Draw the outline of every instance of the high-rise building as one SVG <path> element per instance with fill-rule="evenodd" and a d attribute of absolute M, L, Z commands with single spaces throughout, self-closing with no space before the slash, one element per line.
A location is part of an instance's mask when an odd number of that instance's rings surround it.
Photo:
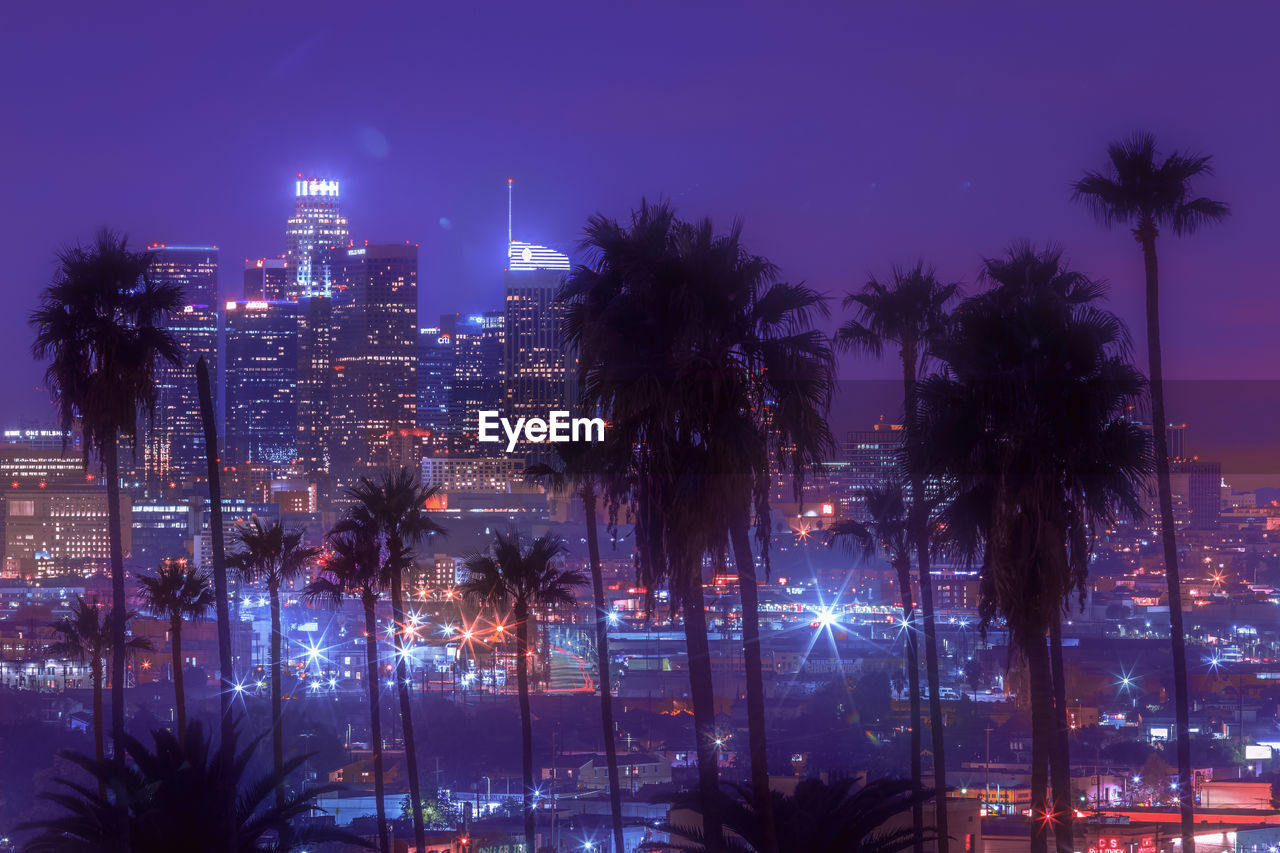
<path fill-rule="evenodd" d="M 297 291 L 296 282 L 296 272 L 284 256 L 270 258 L 245 259 L 243 297 L 244 301 L 281 301 L 293 298 Z"/>
<path fill-rule="evenodd" d="M 153 254 L 151 274 L 154 281 L 174 285 L 182 289 L 184 304 L 176 314 L 164 320 L 164 324 L 181 348 L 181 362 L 175 365 L 160 359 L 156 366 L 156 400 L 154 414 L 140 422 L 141 431 L 143 478 L 153 489 L 204 477 L 206 469 L 203 431 L 194 368 L 200 357 L 206 360 L 212 381 L 216 382 L 219 370 L 217 293 L 218 257 L 217 248 L 212 246 L 180 246 L 154 244 L 149 249 Z"/>
<path fill-rule="evenodd" d="M 315 292 L 309 295 L 305 294 L 298 301 L 297 385 L 298 415 L 297 454 L 302 469 L 317 486 L 321 500 L 328 499 L 329 489 L 332 386 L 331 337 L 332 307 L 329 293 Z"/>
<path fill-rule="evenodd" d="M 185 305 L 163 324 L 181 347 L 181 362 L 177 365 L 158 359 L 155 376 L 156 400 L 154 415 L 140 421 L 143 445 L 144 478 L 152 487 L 161 488 L 207 477 L 204 431 L 194 367 L 201 357 L 206 361 L 212 382 L 216 382 L 218 367 L 218 316 L 216 305 Z"/>
<path fill-rule="evenodd" d="M 407 244 L 371 244 L 332 251 L 329 266 L 332 272 L 332 330 L 331 479 L 336 490 L 352 484 L 358 476 L 374 474 L 375 459 L 384 455 L 377 443 L 393 432 L 416 427 L 418 326 L 417 315 L 418 245 Z"/>
<path fill-rule="evenodd" d="M 231 462 L 259 465 L 291 465 L 297 458 L 298 410 L 297 397 L 299 307 L 297 302 L 250 301 L 226 303 L 226 341 L 227 355 L 226 378 L 226 449 Z"/>
<path fill-rule="evenodd" d="M 563 304 L 554 299 L 563 279 L 571 267 L 566 255 L 536 244 L 513 241 L 508 245 L 508 256 L 504 279 L 504 317 L 505 327 L 504 364 L 506 409 L 511 417 L 546 417 L 548 410 L 567 410 L 569 399 L 570 359 L 567 349 L 562 343 L 560 326 L 564 315 Z"/>
<path fill-rule="evenodd" d="M 431 432 L 429 446 L 439 445 L 439 450 L 444 448 L 442 442 L 447 433 L 448 421 L 448 403 L 454 368 L 453 333 L 444 331 L 439 325 L 419 328 L 417 369 L 418 377 L 417 428 Z"/>
<path fill-rule="evenodd" d="M 183 290 L 182 304 L 213 306 L 218 305 L 218 250 L 216 246 L 174 245 L 156 243 L 147 247 L 153 258 L 150 270 L 153 281 L 165 282 L 179 286 Z"/>
<path fill-rule="evenodd" d="M 879 422 L 868 430 L 853 430 L 848 432 L 844 446 L 844 465 L 838 469 L 838 502 L 841 517 L 866 520 L 865 506 L 859 495 L 866 488 L 882 486 L 893 479 L 904 435 L 902 425 Z"/>
<path fill-rule="evenodd" d="M 441 335 L 451 337 L 453 354 L 453 374 L 447 401 L 447 425 L 449 453 L 456 456 L 489 455 L 495 445 L 481 445 L 477 439 L 479 410 L 502 410 L 504 403 L 504 364 L 505 312 L 486 312 L 470 316 L 445 315 L 440 318 Z"/>
<path fill-rule="evenodd" d="M 110 556 L 107 490 L 102 482 L 82 482 L 76 483 L 47 483 L 42 485 L 6 489 L 0 499 L 0 516 L 4 537 L 4 571 L 8 576 L 45 577 L 73 573 L 86 575 L 108 569 Z M 127 494 L 121 493 L 122 548 L 127 554 L 131 549 L 131 501 Z"/>
<path fill-rule="evenodd" d="M 300 173 L 295 184 L 295 213 L 287 222 L 285 259 L 295 272 L 294 286 L 279 296 L 287 300 L 295 300 L 301 295 L 317 291 L 327 291 L 329 283 L 319 262 L 322 255 L 330 248 L 346 246 L 349 236 L 348 222 L 341 214 L 339 204 L 339 184 L 338 180 L 304 179 Z"/>

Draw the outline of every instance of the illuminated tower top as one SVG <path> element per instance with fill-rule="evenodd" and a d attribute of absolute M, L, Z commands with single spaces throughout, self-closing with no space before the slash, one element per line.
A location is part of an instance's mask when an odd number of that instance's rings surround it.
<path fill-rule="evenodd" d="M 286 262 L 296 273 L 294 287 L 279 296 L 288 300 L 315 293 L 328 293 L 329 283 L 320 261 L 323 252 L 330 247 L 345 246 L 349 237 L 348 220 L 341 215 L 339 204 L 339 181 L 330 179 L 306 178 L 299 172 L 295 185 L 295 213 L 287 222 Z"/>

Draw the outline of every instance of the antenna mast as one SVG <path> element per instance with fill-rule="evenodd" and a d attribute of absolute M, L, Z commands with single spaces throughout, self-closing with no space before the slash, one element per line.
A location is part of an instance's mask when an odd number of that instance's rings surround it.
<path fill-rule="evenodd" d="M 508 177 L 508 246 L 512 241 L 512 218 L 513 196 L 513 178 Z"/>

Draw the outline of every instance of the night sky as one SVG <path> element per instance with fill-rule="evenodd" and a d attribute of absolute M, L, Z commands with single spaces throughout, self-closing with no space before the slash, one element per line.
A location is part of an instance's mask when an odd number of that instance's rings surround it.
<path fill-rule="evenodd" d="M 1106 141 L 1142 127 L 1154 131 L 1164 146 L 1214 153 L 1219 174 L 1200 188 L 1234 208 L 1227 224 L 1162 246 L 1167 373 L 1181 379 L 1280 379 L 1274 249 L 1280 182 L 1280 55 L 1274 46 L 1280 10 L 1269 4 L 1143 3 L 921 7 L 890 4 L 664 3 L 382 4 L 367 14 L 354 4 L 158 5 L 10 3 L 0 33 L 6 308 L 0 315 L 4 424 L 49 413 L 25 318 L 52 272 L 54 250 L 109 223 L 136 242 L 213 242 L 221 248 L 223 295 L 240 296 L 242 259 L 281 253 L 296 172 L 342 180 L 343 207 L 357 240 L 420 242 L 423 316 L 500 306 L 508 176 L 515 177 L 515 237 L 571 250 L 589 213 L 623 216 L 642 196 L 669 198 L 685 216 L 743 217 L 749 246 L 773 259 L 787 276 L 839 295 L 892 264 L 926 256 L 946 277 L 971 281 L 981 259 L 1020 237 L 1061 242 L 1077 267 L 1113 282 L 1113 306 L 1130 320 L 1141 352 L 1141 263 L 1127 232 L 1106 232 L 1069 199 L 1068 185 L 1084 168 L 1101 165 Z M 1244 441 L 1272 440 L 1265 406 L 1253 412 L 1170 412 L 1216 453 L 1235 423 Z M 846 360 L 844 377 L 890 376 L 893 366 Z"/>

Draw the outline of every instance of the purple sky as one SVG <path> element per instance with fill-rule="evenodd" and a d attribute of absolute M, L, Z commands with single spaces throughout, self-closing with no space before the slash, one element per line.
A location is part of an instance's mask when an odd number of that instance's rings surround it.
<path fill-rule="evenodd" d="M 1106 233 L 1069 200 L 1068 181 L 1101 162 L 1106 141 L 1140 127 L 1152 129 L 1165 146 L 1213 152 L 1219 172 L 1202 189 L 1234 207 L 1228 224 L 1162 247 L 1167 372 L 1178 379 L 1279 379 L 1274 259 L 1280 179 L 1280 111 L 1274 108 L 1280 60 L 1273 43 L 1280 14 L 1273 6 L 1208 7 L 1197 3 L 1009 4 L 954 4 L 925 10 L 900 4 L 771 4 L 654 3 L 406 4 L 363 15 L 352 4 L 258 4 L 269 11 L 173 4 L 88 4 L 73 16 L 56 3 L 8 8 L 0 39 L 4 222 L 10 245 L 0 329 L 5 423 L 47 412 L 25 318 L 51 273 L 53 249 L 109 223 L 138 242 L 214 242 L 222 249 L 224 294 L 239 295 L 242 258 L 281 252 L 295 173 L 338 178 L 356 239 L 421 242 L 421 305 L 425 315 L 498 307 L 501 289 L 507 175 L 516 178 L 515 237 L 570 250 L 591 212 L 622 216 L 643 196 L 666 196 L 685 214 L 744 218 L 749 246 L 778 263 L 786 275 L 839 295 L 890 264 L 925 255 L 949 278 L 971 279 L 980 259 L 1019 237 L 1062 242 L 1076 266 L 1112 281 L 1114 306 L 1132 322 L 1141 348 L 1140 258 L 1128 233 Z M 844 376 L 887 376 L 886 368 L 848 360 Z"/>

